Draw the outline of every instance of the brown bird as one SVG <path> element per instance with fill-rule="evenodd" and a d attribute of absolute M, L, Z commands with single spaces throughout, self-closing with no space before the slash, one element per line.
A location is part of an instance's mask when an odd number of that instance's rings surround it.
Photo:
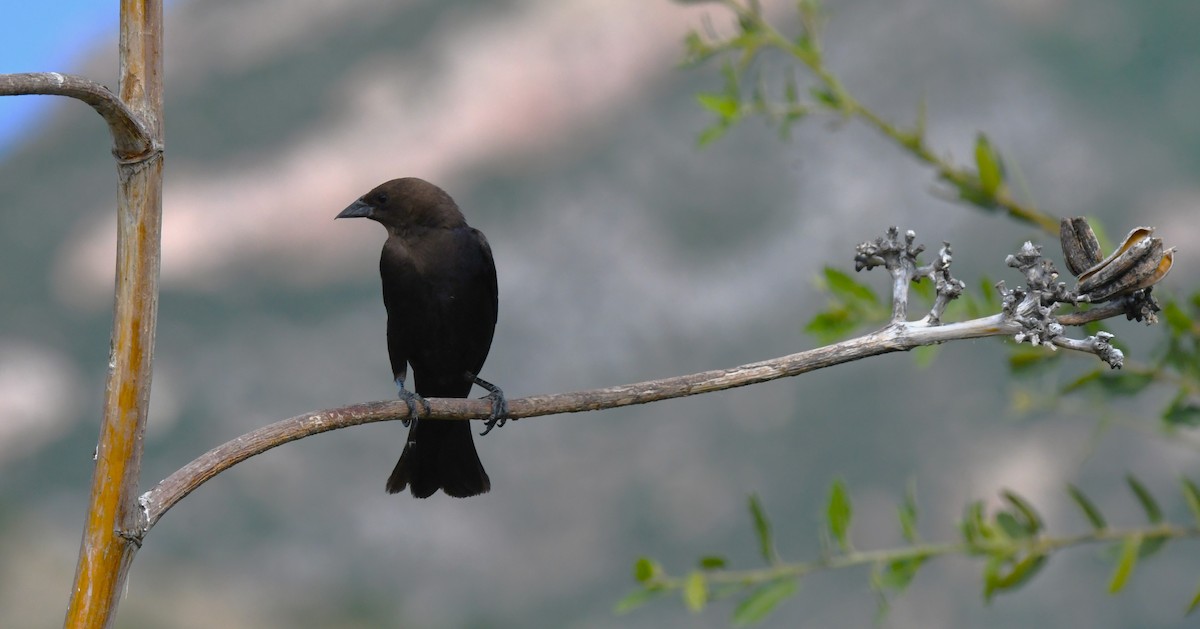
<path fill-rule="evenodd" d="M 410 412 L 408 441 L 386 485 L 388 493 L 398 493 L 408 487 L 415 498 L 427 498 L 439 489 L 451 497 L 470 497 L 490 490 L 490 480 L 479 459 L 467 421 L 419 421 L 418 406 L 429 408 L 423 397 L 467 397 L 474 383 L 488 390 L 493 406 L 484 434 L 503 422 L 508 409 L 501 389 L 477 377 L 490 350 L 497 315 L 498 295 L 496 273 L 490 246 L 482 233 L 468 225 L 454 200 L 443 189 L 417 178 L 401 178 L 381 184 L 344 209 L 336 218 L 367 217 L 385 226 L 388 234 L 380 259 L 383 299 L 388 316 L 387 335 L 389 358 L 399 397 L 407 402 Z M 412 366 L 414 393 L 404 388 L 408 366 Z"/>

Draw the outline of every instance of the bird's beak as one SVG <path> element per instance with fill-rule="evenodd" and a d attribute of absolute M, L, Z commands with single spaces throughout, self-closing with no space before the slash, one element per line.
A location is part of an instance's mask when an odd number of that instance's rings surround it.
<path fill-rule="evenodd" d="M 371 218 L 375 208 L 359 199 L 346 208 L 334 218 L 336 219 L 358 217 L 364 217 Z"/>

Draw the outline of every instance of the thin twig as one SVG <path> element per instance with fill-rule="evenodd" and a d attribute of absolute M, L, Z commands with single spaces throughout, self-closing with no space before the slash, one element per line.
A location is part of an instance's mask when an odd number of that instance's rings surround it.
<path fill-rule="evenodd" d="M 1200 528 L 1163 524 L 1157 524 L 1144 528 L 1116 529 L 1101 529 L 1082 534 L 1060 537 L 1041 536 L 1027 540 L 1006 539 L 982 542 L 925 543 L 906 547 L 868 551 L 854 551 L 828 556 L 812 562 L 780 563 L 762 568 L 738 570 L 717 570 L 706 572 L 705 577 L 711 584 L 734 584 L 748 587 L 782 578 L 795 578 L 822 571 L 867 565 L 877 565 L 906 560 L 923 560 L 940 556 L 955 555 L 1005 554 L 1019 552 L 1034 556 L 1044 556 L 1061 549 L 1088 544 L 1117 542 L 1132 536 L 1157 540 L 1200 538 Z M 644 583 L 645 587 L 677 590 L 685 586 L 686 577 L 673 577 L 664 575 Z"/>

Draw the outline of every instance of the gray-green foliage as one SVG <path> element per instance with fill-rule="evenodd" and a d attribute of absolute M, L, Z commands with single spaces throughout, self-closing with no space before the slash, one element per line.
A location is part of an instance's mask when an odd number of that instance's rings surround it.
<path fill-rule="evenodd" d="M 1147 519 L 1145 524 L 1114 529 L 1100 507 L 1077 486 L 1067 485 L 1064 496 L 1090 530 L 1052 535 L 1034 505 L 1016 492 L 1001 490 L 1002 506 L 989 510 L 981 500 L 965 506 L 958 540 L 939 543 L 924 542 L 919 534 L 915 491 L 911 486 L 897 510 L 898 527 L 908 546 L 872 551 L 856 549 L 850 540 L 854 514 L 850 493 L 841 479 L 831 482 L 820 558 L 792 563 L 779 557 L 766 511 L 756 495 L 749 499 L 752 527 L 765 568 L 734 569 L 721 556 L 703 556 L 696 570 L 674 577 L 656 561 L 643 557 L 634 566 L 640 588 L 618 603 L 618 612 L 627 612 L 660 595 L 679 590 L 688 609 L 700 614 L 712 600 L 739 597 L 731 619 L 736 626 L 758 622 L 796 593 L 804 576 L 821 570 L 869 566 L 869 585 L 878 595 L 880 613 L 886 613 L 889 599 L 904 592 L 931 558 L 965 554 L 981 561 L 981 591 L 984 601 L 1019 588 L 1036 577 L 1055 552 L 1092 543 L 1112 546 L 1108 592 L 1119 593 L 1134 575 L 1136 565 L 1176 539 L 1200 537 L 1200 489 L 1191 479 L 1181 479 L 1181 495 L 1195 521 L 1169 523 L 1156 497 L 1141 481 L 1129 474 L 1126 485 Z M 973 165 L 959 166 L 942 159 L 926 144 L 924 107 L 908 129 L 891 124 L 860 103 L 825 63 L 821 47 L 822 8 L 818 0 L 798 0 L 794 35 L 788 36 L 768 21 L 756 0 L 709 0 L 726 8 L 735 27 L 728 37 L 692 32 L 686 39 L 686 59 L 693 65 L 719 58 L 722 89 L 697 95 L 698 103 L 716 118 L 699 136 L 700 145 L 710 145 L 739 124 L 754 117 L 768 121 L 786 140 L 793 125 L 818 112 L 861 120 L 935 170 L 957 199 L 972 207 L 999 212 L 1057 235 L 1058 219 L 1013 196 L 1004 159 L 985 133 L 976 136 Z M 1140 396 L 1157 387 L 1175 391 L 1159 414 L 1165 437 L 1200 425 L 1200 291 L 1185 298 L 1163 300 L 1164 339 L 1145 363 L 1130 362 L 1119 372 L 1100 364 L 1056 388 L 1054 396 L 1098 395 L 1097 405 L 1113 397 Z M 827 268 L 820 279 L 829 296 L 827 306 L 810 321 L 805 330 L 825 344 L 886 320 L 890 309 L 871 287 L 836 268 Z M 1060 354 L 1036 346 L 1009 344 L 1008 364 L 1014 380 L 1060 367 Z M 946 317 L 982 317 L 999 311 L 998 295 L 991 281 L 985 278 L 951 304 Z M 787 60 L 780 76 L 766 77 L 755 61 L 768 54 Z M 918 284 L 912 294 L 931 301 L 932 288 Z M 1189 614 L 1200 606 L 1199 589 L 1184 607 Z M 931 362 L 934 352 L 919 353 L 921 363 Z M 1106 240 L 1101 226 L 1097 226 L 1101 242 Z M 1084 328 L 1095 334 L 1096 323 Z M 808 74 L 808 89 L 800 77 Z"/>

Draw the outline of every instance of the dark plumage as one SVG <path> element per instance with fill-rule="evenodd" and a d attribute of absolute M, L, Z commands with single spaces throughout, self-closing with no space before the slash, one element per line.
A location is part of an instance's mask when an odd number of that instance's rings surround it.
<path fill-rule="evenodd" d="M 490 480 L 477 455 L 468 421 L 416 421 L 418 405 L 424 405 L 423 397 L 467 397 L 476 382 L 489 389 L 495 411 L 489 427 L 502 417 L 506 407 L 500 390 L 477 378 L 488 354 L 497 317 L 498 294 L 496 273 L 490 248 L 483 234 L 468 225 L 455 202 L 445 191 L 419 178 L 402 178 L 378 186 L 341 212 L 336 218 L 367 217 L 385 226 L 388 234 L 380 261 L 384 304 L 388 315 L 387 336 L 390 363 L 400 397 L 408 402 L 413 417 L 406 446 L 386 485 L 390 494 L 409 488 L 413 497 L 426 498 L 440 489 L 449 496 L 466 497 L 490 491 Z M 412 366 L 415 395 L 404 388 L 408 365 Z"/>

